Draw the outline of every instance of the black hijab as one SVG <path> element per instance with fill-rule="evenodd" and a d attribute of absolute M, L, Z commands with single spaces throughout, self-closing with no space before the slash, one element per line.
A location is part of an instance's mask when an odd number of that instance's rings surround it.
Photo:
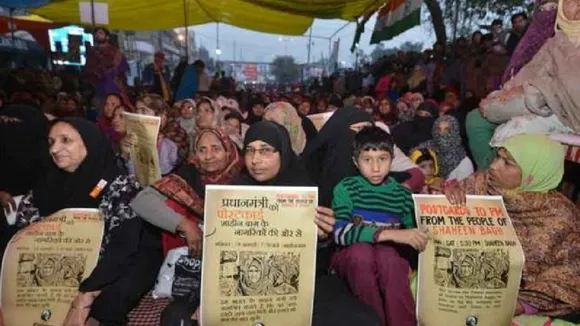
<path fill-rule="evenodd" d="M 310 178 L 319 186 L 319 201 L 322 206 L 330 207 L 334 187 L 344 178 L 350 176 L 357 175 L 358 171 L 352 160 L 353 144 L 355 132 L 350 129 L 350 125 L 362 122 L 372 122 L 372 118 L 370 114 L 364 110 L 351 106 L 339 108 L 325 124 L 317 136 L 313 141 L 308 143 L 302 155 L 302 159 L 308 170 Z"/>
<path fill-rule="evenodd" d="M 251 126 L 252 125 L 257 122 L 262 121 L 262 116 L 256 116 L 253 110 L 253 106 L 258 105 L 262 105 L 265 109 L 266 104 L 264 102 L 260 97 L 257 96 L 252 98 L 249 102 L 249 105 L 247 109 L 247 114 L 248 112 L 247 118 L 245 121 L 245 123 Z"/>
<path fill-rule="evenodd" d="M 0 111 L 0 191 L 5 191 L 14 196 L 23 194 L 31 190 L 45 171 L 50 162 L 48 151 L 48 121 L 40 110 L 32 106 L 21 104 L 12 104 L 7 106 Z"/>
<path fill-rule="evenodd" d="M 275 178 L 265 182 L 256 181 L 246 170 L 235 183 L 239 185 L 265 185 L 288 186 L 309 186 L 311 183 L 307 172 L 302 165 L 298 157 L 293 151 L 289 135 L 286 129 L 277 123 L 270 121 L 260 121 L 252 125 L 247 132 L 244 141 L 244 152 L 248 144 L 258 140 L 262 141 L 270 145 L 280 153 L 281 163 L 280 170 Z"/>
<path fill-rule="evenodd" d="M 415 147 L 426 141 L 432 139 L 432 130 L 435 119 L 437 118 L 439 113 L 437 108 L 431 103 L 426 102 L 421 104 L 416 112 L 423 111 L 427 112 L 432 116 L 426 117 L 415 115 L 412 121 L 401 123 L 392 130 L 393 137 L 396 144 L 404 153 L 408 154 Z"/>
<path fill-rule="evenodd" d="M 115 163 L 115 157 L 111 145 L 95 124 L 86 120 L 78 118 L 67 118 L 58 120 L 54 124 L 63 122 L 73 127 L 80 135 L 86 148 L 87 156 L 73 174 L 62 170 L 53 163 L 49 165 L 46 175 L 33 190 L 34 202 L 39 211 L 41 216 L 47 216 L 59 210 L 66 208 L 98 208 L 102 196 L 110 185 L 122 172 Z M 101 180 L 107 181 L 106 185 L 98 195 L 92 197 L 91 193 Z"/>

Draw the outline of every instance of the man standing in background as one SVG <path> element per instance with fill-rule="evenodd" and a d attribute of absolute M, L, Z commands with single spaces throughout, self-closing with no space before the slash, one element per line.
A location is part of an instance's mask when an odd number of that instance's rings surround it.
<path fill-rule="evenodd" d="M 155 53 L 154 62 L 146 66 L 143 73 L 143 82 L 146 87 L 149 88 L 149 92 L 157 94 L 161 96 L 165 102 L 170 102 L 172 99 L 172 92 L 170 86 L 168 82 L 170 79 L 170 74 L 169 70 L 165 65 L 165 55 L 160 51 Z"/>

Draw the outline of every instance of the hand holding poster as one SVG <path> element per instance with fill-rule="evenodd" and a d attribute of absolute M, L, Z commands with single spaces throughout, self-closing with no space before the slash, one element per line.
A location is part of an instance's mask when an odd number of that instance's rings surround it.
<path fill-rule="evenodd" d="M 157 117 L 124 112 L 127 136 L 131 138 L 132 144 L 130 151 L 130 156 L 135 168 L 135 175 L 137 179 L 144 187 L 152 184 L 161 178 L 161 172 L 159 162 L 159 156 L 157 146 L 157 141 L 160 125 L 161 118 Z"/>
<path fill-rule="evenodd" d="M 80 283 L 91 274 L 98 260 L 104 228 L 104 221 L 99 211 L 95 209 L 66 209 L 57 212 L 50 216 L 21 230 L 12 238 L 5 252 L 2 268 L 2 285 L 0 302 L 5 326 L 27 326 L 42 325 L 61 326 L 73 301 L 77 294 Z"/>
<path fill-rule="evenodd" d="M 204 243 L 202 279 L 201 325 L 206 326 L 246 326 L 260 323 L 266 326 L 285 325 L 290 321 L 292 326 L 310 326 L 312 317 L 316 256 L 317 230 L 314 220 L 317 203 L 317 188 L 295 187 L 217 186 L 211 185 L 206 187 L 205 206 Z"/>
<path fill-rule="evenodd" d="M 467 196 L 467 205 L 463 207 L 450 205 L 445 196 L 414 195 L 417 226 L 428 230 L 430 240 L 425 250 L 419 257 L 417 300 L 418 325 L 425 326 L 454 325 L 487 326 L 510 326 L 515 309 L 524 261 L 523 251 L 505 208 L 501 196 Z"/>

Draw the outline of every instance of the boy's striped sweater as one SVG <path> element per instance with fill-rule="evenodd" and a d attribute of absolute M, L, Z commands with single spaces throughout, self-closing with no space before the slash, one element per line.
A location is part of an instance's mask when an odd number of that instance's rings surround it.
<path fill-rule="evenodd" d="M 374 185 L 362 176 L 344 178 L 334 189 L 334 193 L 332 207 L 335 213 L 337 222 L 334 227 L 333 235 L 335 243 L 344 246 L 360 242 L 374 242 L 374 236 L 376 232 L 385 229 L 415 228 L 414 211 L 414 206 L 411 192 L 392 178 L 388 178 L 386 183 L 379 185 Z"/>

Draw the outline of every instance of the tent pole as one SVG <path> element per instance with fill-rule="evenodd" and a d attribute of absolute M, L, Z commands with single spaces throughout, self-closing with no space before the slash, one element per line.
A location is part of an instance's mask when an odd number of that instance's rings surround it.
<path fill-rule="evenodd" d="M 15 49 L 16 46 L 15 41 L 15 31 L 14 12 L 14 8 L 9 8 L 10 19 L 10 23 L 11 37 L 12 45 Z"/>
<path fill-rule="evenodd" d="M 184 17 L 185 37 L 185 55 L 188 61 L 189 59 L 189 42 L 188 23 L 187 0 L 183 0 L 184 12 Z"/>
<path fill-rule="evenodd" d="M 312 30 L 313 28 L 311 24 L 309 35 L 308 46 L 308 52 L 307 63 L 307 67 L 310 63 L 311 52 L 312 38 Z"/>
<path fill-rule="evenodd" d="M 93 33 L 96 26 L 95 15 L 95 11 L 94 0 L 92 0 L 90 1 L 91 7 L 91 19 L 93 31 Z"/>

